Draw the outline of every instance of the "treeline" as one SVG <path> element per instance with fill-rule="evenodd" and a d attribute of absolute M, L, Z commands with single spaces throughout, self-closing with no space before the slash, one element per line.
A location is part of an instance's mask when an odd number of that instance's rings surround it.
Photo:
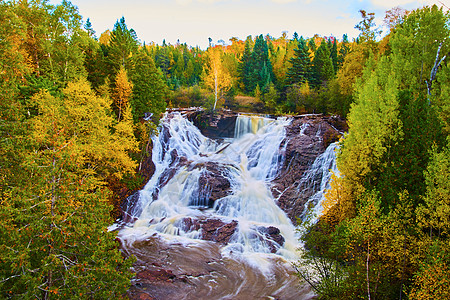
<path fill-rule="evenodd" d="M 450 150 L 449 146 L 450 68 L 448 57 L 450 47 L 448 23 L 450 19 L 450 14 L 435 6 L 409 12 L 398 9 L 387 12 L 391 32 L 382 40 L 377 43 L 373 38 L 377 33 L 367 25 L 359 38 L 363 40 L 359 47 L 365 47 L 361 54 L 350 52 L 347 57 L 352 56 L 364 65 L 351 93 L 355 100 L 348 115 L 349 131 L 341 141 L 337 159 L 339 174 L 334 174 L 330 189 L 327 193 L 323 213 L 318 224 L 313 225 L 303 237 L 307 249 L 304 258 L 315 266 L 315 273 L 298 264 L 299 275 L 310 282 L 321 299 L 450 299 Z"/>
<path fill-rule="evenodd" d="M 290 40 L 284 32 L 281 37 L 275 38 L 268 35 L 248 36 L 245 41 L 232 37 L 228 46 L 223 40 L 218 46 L 211 43 L 206 51 L 196 48 L 189 47 L 185 44 L 168 45 L 164 42 L 160 45 L 153 44 L 145 45 L 159 69 L 163 72 L 167 84 L 172 91 L 169 95 L 172 106 L 211 106 L 213 102 L 210 96 L 213 91 L 220 102 L 228 107 L 237 109 L 242 108 L 235 98 L 241 96 L 254 97 L 254 101 L 260 104 L 255 108 L 262 112 L 280 113 L 293 112 L 333 112 L 345 115 L 348 111 L 349 106 L 347 78 L 354 76 L 349 66 L 341 71 L 347 54 L 360 43 L 358 39 L 350 43 L 345 34 L 340 42 L 334 37 L 324 37 L 316 36 L 306 39 L 295 34 Z M 219 87 L 216 91 L 214 84 L 209 84 L 208 80 L 218 71 L 222 74 L 217 80 Z M 100 38 L 101 42 L 108 44 L 110 32 L 104 32 Z M 342 89 L 343 96 L 329 96 Z"/>

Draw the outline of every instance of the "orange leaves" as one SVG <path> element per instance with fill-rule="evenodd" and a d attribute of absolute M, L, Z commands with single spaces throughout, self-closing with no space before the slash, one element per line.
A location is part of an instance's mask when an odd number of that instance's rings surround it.
<path fill-rule="evenodd" d="M 443 260 L 433 257 L 431 264 L 426 266 L 415 278 L 413 289 L 409 295 L 410 299 L 426 300 L 439 299 L 450 299 L 450 269 L 448 265 Z"/>

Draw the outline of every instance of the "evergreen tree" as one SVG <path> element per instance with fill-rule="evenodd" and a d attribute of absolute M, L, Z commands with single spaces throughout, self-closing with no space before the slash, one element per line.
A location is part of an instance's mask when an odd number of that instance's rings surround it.
<path fill-rule="evenodd" d="M 95 35 L 95 31 L 92 26 L 92 22 L 91 24 L 90 19 L 89 17 L 86 21 L 85 26 L 84 24 L 84 29 L 85 29 L 89 36 L 95 39 L 96 39 Z"/>
<path fill-rule="evenodd" d="M 315 53 L 314 58 L 312 62 L 312 83 L 314 86 L 318 86 L 331 79 L 334 77 L 333 60 L 332 62 L 330 51 L 326 42 L 323 39 L 321 44 Z"/>
<path fill-rule="evenodd" d="M 256 38 L 251 57 L 251 63 L 252 69 L 250 70 L 251 78 L 252 79 L 249 83 L 248 90 L 252 91 L 256 88 L 256 84 L 260 86 L 261 90 L 265 91 L 273 81 L 274 77 L 271 63 L 269 59 L 269 54 L 267 42 L 264 39 L 263 35 L 261 35 Z"/>
<path fill-rule="evenodd" d="M 288 84 L 303 83 L 311 80 L 311 61 L 309 55 L 308 48 L 304 39 L 300 37 L 297 48 L 294 51 L 294 57 L 290 59 L 291 68 L 289 67 L 286 75 L 287 77 Z"/>
<path fill-rule="evenodd" d="M 252 80 L 251 75 L 252 67 L 251 54 L 252 56 L 251 43 L 251 36 L 250 36 L 246 39 L 245 43 L 245 47 L 238 68 L 239 75 L 241 84 L 242 84 L 241 89 L 242 89 L 247 92 L 252 92 L 252 86 L 251 82 Z"/>
<path fill-rule="evenodd" d="M 336 71 L 341 68 L 344 62 L 346 56 L 349 52 L 349 43 L 347 34 L 343 34 L 343 39 L 340 47 L 339 52 L 337 59 L 337 69 Z"/>
<path fill-rule="evenodd" d="M 335 73 L 335 75 L 338 70 L 338 57 L 337 42 L 335 38 L 333 38 L 333 42 L 331 42 L 331 39 L 329 40 L 331 43 L 331 45 L 329 45 L 330 52 L 330 56 L 332 60 L 334 73 Z"/>
<path fill-rule="evenodd" d="M 310 39 L 309 39 L 308 43 L 308 47 L 310 50 L 311 51 L 314 53 L 316 52 L 317 48 L 315 43 L 315 39 L 314 37 Z"/>
<path fill-rule="evenodd" d="M 131 100 L 131 104 L 134 122 L 136 123 L 143 117 L 145 113 L 152 113 L 157 120 L 166 108 L 166 104 L 165 100 L 168 89 L 162 73 L 159 69 L 157 69 L 153 60 L 145 50 L 140 50 L 137 56 L 135 68 L 131 77 L 133 84 L 133 95 Z"/>
<path fill-rule="evenodd" d="M 136 53 L 138 49 L 139 44 L 136 32 L 132 29 L 128 29 L 123 16 L 120 20 L 115 23 L 113 31 L 111 33 L 111 37 L 108 49 L 108 60 L 111 67 L 111 74 L 117 73 L 121 68 L 125 68 L 129 73 L 132 69 L 134 64 L 132 54 Z"/>

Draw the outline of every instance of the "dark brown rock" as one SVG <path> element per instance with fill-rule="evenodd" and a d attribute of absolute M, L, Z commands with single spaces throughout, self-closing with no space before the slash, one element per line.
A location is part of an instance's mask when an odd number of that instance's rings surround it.
<path fill-rule="evenodd" d="M 192 231 L 201 229 L 201 239 L 211 241 L 217 242 L 223 244 L 227 244 L 234 233 L 235 233 L 238 222 L 234 220 L 229 223 L 224 222 L 218 219 L 205 219 L 183 218 L 183 226 L 185 231 Z"/>
<path fill-rule="evenodd" d="M 157 270 L 145 270 L 140 272 L 136 274 L 136 278 L 142 280 L 153 282 L 158 281 L 171 281 L 175 279 L 176 277 L 171 270 L 159 269 Z"/>
<path fill-rule="evenodd" d="M 265 236 L 265 241 L 269 248 L 271 253 L 276 253 L 280 247 L 284 245 L 285 240 L 281 233 L 279 229 L 273 226 L 265 227 L 261 226 L 256 229 Z"/>
<path fill-rule="evenodd" d="M 238 114 L 229 110 L 222 109 L 222 110 L 213 113 L 202 110 L 200 110 L 193 112 L 187 112 L 186 117 L 198 128 L 199 128 L 203 135 L 213 139 L 230 138 L 234 137 L 235 126 L 236 120 Z"/>
<path fill-rule="evenodd" d="M 145 293 L 141 292 L 141 293 L 135 295 L 133 299 L 142 300 L 154 300 L 156 299 L 152 297 Z"/>
<path fill-rule="evenodd" d="M 142 176 L 143 182 L 141 189 L 147 183 L 154 174 L 155 170 L 155 165 L 152 159 L 152 155 L 153 145 L 152 140 L 150 139 L 146 147 L 146 153 L 142 160 L 141 164 L 140 164 L 138 172 Z"/>
<path fill-rule="evenodd" d="M 231 194 L 231 184 L 228 178 L 223 174 L 227 174 L 228 171 L 226 166 L 215 162 L 207 162 L 205 163 L 192 165 L 188 167 L 188 170 L 199 169 L 203 170 L 198 181 L 198 189 L 194 196 L 196 203 L 204 203 L 204 205 L 209 207 L 213 207 L 215 201 Z"/>
<path fill-rule="evenodd" d="M 290 125 L 286 127 L 286 137 L 281 146 L 286 146 L 284 163 L 276 178 L 273 180 L 272 193 L 278 200 L 278 204 L 286 213 L 295 225 L 296 219 L 303 211 L 306 202 L 312 194 L 317 192 L 313 190 L 303 189 L 299 186 L 302 178 L 319 155 L 323 153 L 330 144 L 338 140 L 343 133 L 330 123 L 332 123 L 342 128 L 344 125 L 340 123 L 337 117 L 324 117 L 320 115 L 307 115 L 303 116 L 296 116 Z"/>
<path fill-rule="evenodd" d="M 139 194 L 139 190 L 132 195 L 126 198 L 125 199 L 122 203 L 120 207 L 121 213 L 121 221 L 125 223 L 132 223 L 136 221 L 137 217 L 134 216 L 141 214 L 136 210 L 140 209 L 138 208 Z"/>

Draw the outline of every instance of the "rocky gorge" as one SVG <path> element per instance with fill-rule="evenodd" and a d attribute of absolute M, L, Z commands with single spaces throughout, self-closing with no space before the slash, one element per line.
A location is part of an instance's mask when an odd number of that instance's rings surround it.
<path fill-rule="evenodd" d="M 308 209 L 317 206 L 333 165 L 336 142 L 346 129 L 346 123 L 337 117 L 317 115 L 301 115 L 278 120 L 268 117 L 240 115 L 227 110 L 214 115 L 195 109 L 167 113 L 160 127 L 159 137 L 153 139 L 152 155 L 143 164 L 144 175 L 150 179 L 145 188 L 127 199 L 122 206 L 124 227 L 119 234 L 125 253 L 137 256 L 135 267 L 137 275 L 129 294 L 133 299 L 201 299 L 205 297 L 228 299 L 248 299 L 249 295 L 263 298 L 269 296 L 278 299 L 309 299 L 312 295 L 308 287 L 297 280 L 288 260 L 295 259 L 294 251 L 297 246 L 295 230 L 296 219 L 305 215 Z"/>

